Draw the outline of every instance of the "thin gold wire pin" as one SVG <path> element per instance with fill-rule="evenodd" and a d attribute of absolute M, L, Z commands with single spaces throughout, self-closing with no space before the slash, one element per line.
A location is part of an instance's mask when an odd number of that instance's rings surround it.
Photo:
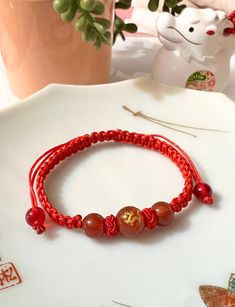
<path fill-rule="evenodd" d="M 127 111 L 133 114 L 133 116 L 136 116 L 144 119 L 159 125 L 175 131 L 189 135 L 193 137 L 197 137 L 196 135 L 182 130 L 171 127 L 172 126 L 198 130 L 215 132 L 220 133 L 227 133 L 230 131 L 221 130 L 217 129 L 209 128 L 198 127 L 185 125 L 166 121 L 157 119 L 149 116 L 145 114 L 140 111 L 136 112 L 133 111 L 128 107 L 124 105 L 123 108 Z"/>

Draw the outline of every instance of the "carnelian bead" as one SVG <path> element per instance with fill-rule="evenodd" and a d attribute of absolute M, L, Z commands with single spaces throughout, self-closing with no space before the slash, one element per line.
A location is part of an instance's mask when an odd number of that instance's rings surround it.
<path fill-rule="evenodd" d="M 170 224 L 173 221 L 174 217 L 174 213 L 171 208 L 171 207 L 168 203 L 164 202 L 156 202 L 152 207 L 153 211 L 154 209 L 158 218 L 158 225 L 162 226 L 166 226 Z"/>
<path fill-rule="evenodd" d="M 33 226 L 36 221 L 37 223 L 37 225 L 42 226 L 44 224 L 46 216 L 45 217 L 45 213 L 43 209 L 39 207 L 35 207 L 30 209 L 29 209 L 26 214 L 25 218 L 27 223 L 31 226 Z"/>
<path fill-rule="evenodd" d="M 83 230 L 86 235 L 93 238 L 100 237 L 103 235 L 104 231 L 104 219 L 100 214 L 94 213 L 90 213 L 92 214 L 88 214 L 83 220 Z"/>
<path fill-rule="evenodd" d="M 204 183 L 200 183 L 196 184 L 193 190 L 193 194 L 202 202 L 209 205 L 213 203 L 212 192 L 213 194 L 212 189 L 208 184 Z"/>
<path fill-rule="evenodd" d="M 144 222 L 143 217 L 141 211 L 137 208 L 132 206 L 128 206 L 123 208 L 117 213 L 116 219 L 117 217 L 117 222 L 119 229 L 120 233 L 124 236 L 128 238 L 136 237 L 138 235 L 144 230 Z"/>

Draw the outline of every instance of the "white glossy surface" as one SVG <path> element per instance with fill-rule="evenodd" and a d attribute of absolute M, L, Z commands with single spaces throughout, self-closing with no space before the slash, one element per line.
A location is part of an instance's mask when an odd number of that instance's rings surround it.
<path fill-rule="evenodd" d="M 44 306 L 71 307 L 116 307 L 114 300 L 136 307 L 204 307 L 198 291 L 199 284 L 210 284 L 226 287 L 229 275 L 234 269 L 234 234 L 235 196 L 234 192 L 235 120 L 235 104 L 222 94 L 209 93 L 171 88 L 142 79 L 137 79 L 108 85 L 87 87 L 53 85 L 29 99 L 0 113 L 0 183 L 0 230 L 2 263 L 12 261 L 16 266 L 23 280 L 21 285 L 0 292 L 1 307 L 38 307 Z M 194 202 L 178 216 L 170 227 L 150 232 L 133 241 L 120 238 L 108 240 L 95 241 L 78 232 L 51 226 L 43 236 L 38 236 L 25 224 L 24 216 L 30 205 L 27 181 L 27 174 L 33 161 L 47 149 L 80 134 L 116 128 L 148 133 L 160 133 L 171 138 L 184 148 L 197 164 L 202 176 L 215 189 L 216 199 L 214 207 L 207 207 Z M 157 153 L 126 145 L 106 144 L 90 149 L 67 160 L 53 172 L 47 182 L 48 195 L 65 214 L 85 213 L 97 211 L 104 215 L 116 212 L 126 204 L 133 204 L 142 208 L 162 199 L 169 201 L 181 191 L 183 182 L 178 171 L 170 161 Z M 229 134 L 218 134 L 207 132 L 197 132 L 197 139 L 170 131 L 130 115 L 121 108 L 123 104 L 165 120 L 207 127 L 214 127 L 229 130 Z"/>

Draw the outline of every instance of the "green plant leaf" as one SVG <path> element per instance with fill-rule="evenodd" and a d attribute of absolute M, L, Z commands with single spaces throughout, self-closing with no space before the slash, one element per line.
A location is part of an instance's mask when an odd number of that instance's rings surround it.
<path fill-rule="evenodd" d="M 61 18 L 66 22 L 71 22 L 74 18 L 76 14 L 78 7 L 76 2 L 72 2 L 71 6 L 69 8 L 65 13 L 61 14 Z"/>
<path fill-rule="evenodd" d="M 87 18 L 85 14 L 83 14 L 76 20 L 75 24 L 76 30 L 81 31 L 79 32 L 84 32 L 86 30 L 87 22 Z"/>
<path fill-rule="evenodd" d="M 94 0 L 80 0 L 80 6 L 84 11 L 89 12 L 93 11 L 95 8 L 96 4 Z"/>
<path fill-rule="evenodd" d="M 71 4 L 71 1 L 69 0 L 54 0 L 53 2 L 53 6 L 54 10 L 61 14 L 67 11 L 69 8 Z"/>
<path fill-rule="evenodd" d="M 105 32 L 101 38 L 102 42 L 105 44 L 109 45 L 110 44 L 111 34 L 111 33 L 107 31 L 108 32 Z"/>
<path fill-rule="evenodd" d="M 164 13 L 165 12 L 169 12 L 170 10 L 168 6 L 164 3 L 163 8 Z"/>
<path fill-rule="evenodd" d="M 157 10 L 159 6 L 159 0 L 150 0 L 148 4 L 148 9 L 153 12 Z"/>
<path fill-rule="evenodd" d="M 95 22 L 100 24 L 107 30 L 109 27 L 110 29 L 111 24 L 110 20 L 102 18 L 94 18 L 94 20 Z"/>
<path fill-rule="evenodd" d="M 164 4 L 169 8 L 175 8 L 173 7 L 177 6 L 177 0 L 165 0 Z"/>
<path fill-rule="evenodd" d="M 95 27 L 98 32 L 102 34 L 106 32 L 106 28 L 102 25 L 100 23 L 94 22 L 93 23 L 94 28 Z"/>
<path fill-rule="evenodd" d="M 119 0 L 119 1 L 115 3 L 115 8 L 118 9 L 127 9 L 131 7 L 132 0 Z"/>
<path fill-rule="evenodd" d="M 96 41 L 94 44 L 94 46 L 98 49 L 100 49 L 101 45 L 102 44 L 100 39 L 98 37 Z"/>
<path fill-rule="evenodd" d="M 92 9 L 92 13 L 96 15 L 100 15 L 104 13 L 105 9 L 105 8 L 104 4 L 99 1 L 95 1 L 95 6 L 93 10 Z"/>
<path fill-rule="evenodd" d="M 120 30 L 122 30 L 123 29 L 125 24 L 123 20 L 120 18 L 116 16 L 115 15 L 114 26 L 114 27 Z"/>
<path fill-rule="evenodd" d="M 124 32 L 121 32 L 119 33 L 123 41 L 127 40 L 126 39 L 124 34 L 122 33 Z"/>
<path fill-rule="evenodd" d="M 83 41 L 88 42 L 90 39 L 89 34 L 90 36 L 91 27 L 88 25 L 87 24 L 86 30 L 82 33 L 82 37 Z"/>
<path fill-rule="evenodd" d="M 125 24 L 123 30 L 130 33 L 136 33 L 138 29 L 136 25 L 133 23 L 127 23 L 129 24 Z"/>
<path fill-rule="evenodd" d="M 184 5 L 179 5 L 181 6 L 176 6 L 174 9 L 174 11 L 178 14 L 179 14 L 188 6 Z"/>
<path fill-rule="evenodd" d="M 92 29 L 89 34 L 89 39 L 90 41 L 94 41 L 98 38 L 97 37 L 95 29 Z"/>

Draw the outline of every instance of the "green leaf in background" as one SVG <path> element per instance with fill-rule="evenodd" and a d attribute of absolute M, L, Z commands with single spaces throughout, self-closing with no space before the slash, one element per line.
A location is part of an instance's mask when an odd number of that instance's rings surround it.
<path fill-rule="evenodd" d="M 179 14 L 188 6 L 184 5 L 179 5 L 181 6 L 176 6 L 174 9 L 174 10 L 176 14 Z"/>
<path fill-rule="evenodd" d="M 106 32 L 106 28 L 102 25 L 100 23 L 94 22 L 93 23 L 94 28 L 95 27 L 98 32 L 102 34 Z"/>
<path fill-rule="evenodd" d="M 89 12 L 93 11 L 95 9 L 96 3 L 94 0 L 80 0 L 80 6 L 84 11 Z"/>
<path fill-rule="evenodd" d="M 69 0 L 54 0 L 53 2 L 53 6 L 54 10 L 61 14 L 67 11 L 69 8 L 71 4 L 71 1 Z"/>
<path fill-rule="evenodd" d="M 95 6 L 93 10 L 92 9 L 92 13 L 96 15 L 100 15 L 104 13 L 105 9 L 104 4 L 99 1 L 95 1 Z"/>
<path fill-rule="evenodd" d="M 61 14 L 61 18 L 66 22 L 71 22 L 74 18 L 77 12 L 78 6 L 76 2 L 72 2 L 72 3 L 69 8 L 65 13 Z"/>
<path fill-rule="evenodd" d="M 82 34 L 82 37 L 85 42 L 88 42 L 90 39 L 90 34 L 92 30 L 92 27 L 89 25 L 88 24 L 85 30 Z"/>
<path fill-rule="evenodd" d="M 159 6 L 159 0 L 150 0 L 148 4 L 148 9 L 153 12 L 157 10 Z"/>
<path fill-rule="evenodd" d="M 95 22 L 100 24 L 101 25 L 107 30 L 109 27 L 110 29 L 111 23 L 109 20 L 102 18 L 94 18 L 94 20 Z"/>
<path fill-rule="evenodd" d="M 109 43 L 111 38 L 111 33 L 107 31 L 107 32 L 104 33 L 103 38 L 106 42 L 107 43 Z"/>
<path fill-rule="evenodd" d="M 164 13 L 165 12 L 169 12 L 170 11 L 168 6 L 164 3 L 163 8 Z"/>
<path fill-rule="evenodd" d="M 76 20 L 75 25 L 76 29 L 81 32 L 84 32 L 86 28 L 87 24 L 87 19 L 85 15 L 83 14 Z"/>
<path fill-rule="evenodd" d="M 173 8 L 178 5 L 176 4 L 178 3 L 177 0 L 165 0 L 165 5 L 169 8 Z"/>
<path fill-rule="evenodd" d="M 94 44 L 94 46 L 98 49 L 100 49 L 101 45 L 101 40 L 99 39 L 98 38 Z"/>
<path fill-rule="evenodd" d="M 124 31 L 131 33 L 136 33 L 138 29 L 136 25 L 133 23 L 127 23 L 129 24 L 125 24 L 123 30 L 124 28 Z"/>
<path fill-rule="evenodd" d="M 114 25 L 115 28 L 119 30 L 123 30 L 125 24 L 123 20 L 117 16 L 115 16 Z"/>
<path fill-rule="evenodd" d="M 97 37 L 96 33 L 94 29 L 93 28 L 89 34 L 89 40 L 91 41 L 95 41 Z"/>
<path fill-rule="evenodd" d="M 131 7 L 132 0 L 119 0 L 119 1 L 115 3 L 115 8 L 118 9 L 127 9 Z"/>

